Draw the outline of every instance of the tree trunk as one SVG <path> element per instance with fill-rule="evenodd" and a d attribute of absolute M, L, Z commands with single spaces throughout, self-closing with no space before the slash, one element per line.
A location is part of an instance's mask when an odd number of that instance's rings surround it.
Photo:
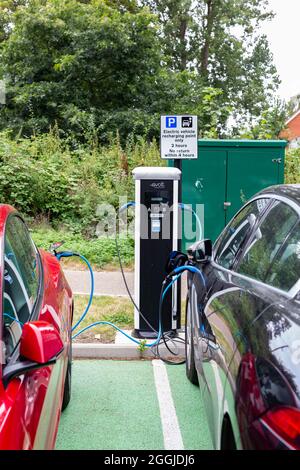
<path fill-rule="evenodd" d="M 187 62 L 188 60 L 187 55 L 187 51 L 186 36 L 188 23 L 186 19 L 183 18 L 180 24 L 180 42 L 181 46 L 180 57 L 180 66 L 179 64 L 180 71 L 185 71 L 187 67 Z"/>
<path fill-rule="evenodd" d="M 200 72 L 203 77 L 207 79 L 208 73 L 208 64 L 210 48 L 211 41 L 214 21 L 215 11 L 215 0 L 207 0 L 207 9 L 206 22 L 204 36 L 204 44 L 201 53 L 201 57 Z"/>

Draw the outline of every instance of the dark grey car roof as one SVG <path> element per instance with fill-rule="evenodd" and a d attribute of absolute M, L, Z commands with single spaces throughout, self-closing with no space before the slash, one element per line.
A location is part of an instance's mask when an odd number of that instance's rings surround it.
<path fill-rule="evenodd" d="M 280 185 L 268 187 L 257 194 L 258 195 L 270 194 L 276 196 L 276 195 L 288 198 L 295 202 L 300 208 L 300 184 L 289 184 L 285 185 Z"/>

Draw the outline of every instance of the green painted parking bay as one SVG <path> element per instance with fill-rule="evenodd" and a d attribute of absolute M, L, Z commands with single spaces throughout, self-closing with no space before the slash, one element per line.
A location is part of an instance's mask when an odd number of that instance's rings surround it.
<path fill-rule="evenodd" d="M 94 361 L 74 361 L 73 368 L 72 399 L 68 408 L 62 415 L 58 435 L 56 448 L 62 450 L 92 450 L 96 449 L 115 450 L 180 450 L 211 449 L 212 445 L 199 390 L 186 379 L 184 366 L 166 366 L 160 361 Z"/>

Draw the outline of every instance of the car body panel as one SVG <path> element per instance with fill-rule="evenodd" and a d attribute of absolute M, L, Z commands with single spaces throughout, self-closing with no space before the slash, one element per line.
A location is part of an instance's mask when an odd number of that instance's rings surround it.
<path fill-rule="evenodd" d="M 262 417 L 276 406 L 289 406 L 300 409 L 300 303 L 294 295 L 295 289 L 285 292 L 239 274 L 232 269 L 224 269 L 213 260 L 205 265 L 198 264 L 206 279 L 206 290 L 197 274 L 189 274 L 189 297 L 191 301 L 192 324 L 195 364 L 215 449 L 220 448 L 223 418 L 229 416 L 237 448 L 254 449 L 290 448 L 283 441 L 268 431 Z M 300 186 L 286 189 L 280 187 L 279 196 L 287 200 L 287 193 L 294 209 L 300 202 Z M 264 197 L 277 198 L 278 187 L 274 187 L 259 194 Z M 295 191 L 299 197 L 295 201 Z"/>
<path fill-rule="evenodd" d="M 59 263 L 53 255 L 40 249 L 39 253 L 42 269 L 42 281 L 41 296 L 38 306 L 31 319 L 45 321 L 54 326 L 59 332 L 64 345 L 64 350 L 54 365 L 39 368 L 11 380 L 5 390 L 1 380 L 2 374 L 2 366 L 0 381 L 0 449 L 53 449 L 55 444 L 62 404 L 64 385 L 71 342 L 70 336 L 72 316 L 72 292 L 65 278 Z M 3 243 L 6 219 L 9 215 L 16 213 L 11 206 L 0 206 L 0 222 L 1 260 L 3 260 Z M 3 283 L 1 274 L 0 288 L 2 293 Z M 1 303 L 1 318 L 3 312 Z"/>

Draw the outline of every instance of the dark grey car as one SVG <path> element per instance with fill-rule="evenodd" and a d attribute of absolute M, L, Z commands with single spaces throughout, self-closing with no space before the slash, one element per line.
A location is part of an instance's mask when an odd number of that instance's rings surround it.
<path fill-rule="evenodd" d="M 300 185 L 284 185 L 266 189 L 251 199 L 238 213 L 221 234 L 210 253 L 208 243 L 199 242 L 192 247 L 189 254 L 197 266 L 201 268 L 206 280 L 206 289 L 197 274 L 190 274 L 186 316 L 187 354 L 187 377 L 194 383 L 199 383 L 215 448 L 234 449 L 300 449 L 300 198 Z"/>

